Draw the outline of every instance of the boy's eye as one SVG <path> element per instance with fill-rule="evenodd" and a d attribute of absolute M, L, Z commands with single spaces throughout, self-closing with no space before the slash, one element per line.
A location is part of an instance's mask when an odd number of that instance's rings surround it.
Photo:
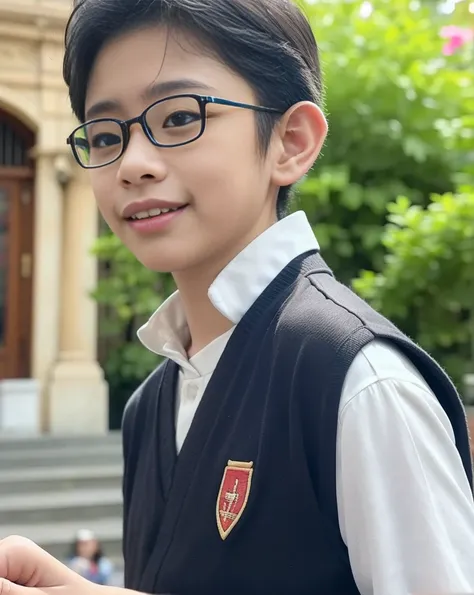
<path fill-rule="evenodd" d="M 200 120 L 201 118 L 200 114 L 198 113 L 187 111 L 177 111 L 172 114 L 166 118 L 163 124 L 163 128 L 178 127 L 185 126 L 193 123 Z"/>
<path fill-rule="evenodd" d="M 118 135 L 109 133 L 100 133 L 102 134 L 97 134 L 92 138 L 91 147 L 94 148 L 105 148 L 119 144 L 121 144 L 121 139 Z"/>

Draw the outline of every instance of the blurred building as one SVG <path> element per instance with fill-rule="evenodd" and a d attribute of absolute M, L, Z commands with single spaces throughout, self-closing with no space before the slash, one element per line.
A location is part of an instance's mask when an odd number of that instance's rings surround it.
<path fill-rule="evenodd" d="M 76 124 L 72 115 L 62 74 L 64 28 L 71 9 L 71 0 L 0 0 L 0 432 L 71 434 L 104 433 L 108 425 L 108 397 L 102 371 L 97 362 L 97 310 L 89 295 L 96 283 L 97 267 L 89 252 L 98 231 L 98 216 L 86 173 L 75 165 L 65 140 Z"/>

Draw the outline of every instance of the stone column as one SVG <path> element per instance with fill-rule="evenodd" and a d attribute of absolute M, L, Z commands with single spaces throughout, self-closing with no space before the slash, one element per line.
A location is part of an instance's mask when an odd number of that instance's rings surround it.
<path fill-rule="evenodd" d="M 32 376 L 39 381 L 41 396 L 41 425 L 43 430 L 47 429 L 48 411 L 48 400 L 47 396 L 49 375 L 57 356 L 58 348 L 60 293 L 61 289 L 62 217 L 63 195 L 62 189 L 57 179 L 54 162 L 57 154 L 39 149 L 34 152 L 36 163 L 35 197 L 34 242 L 33 312 L 32 343 Z"/>
<path fill-rule="evenodd" d="M 97 262 L 90 252 L 98 231 L 98 213 L 87 175 L 79 168 L 73 167 L 72 176 L 65 190 L 63 228 L 60 323 L 58 360 L 53 369 L 49 391 L 49 429 L 52 434 L 102 434 L 108 431 L 108 388 L 97 360 L 97 307 L 89 293 L 95 288 L 97 277 Z"/>

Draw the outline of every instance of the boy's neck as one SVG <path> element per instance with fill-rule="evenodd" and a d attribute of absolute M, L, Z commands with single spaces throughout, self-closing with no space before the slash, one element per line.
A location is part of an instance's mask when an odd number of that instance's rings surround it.
<path fill-rule="evenodd" d="M 204 280 L 197 283 L 185 278 L 181 279 L 178 274 L 175 279 L 179 292 L 191 338 L 190 344 L 185 346 L 188 356 L 191 357 L 195 355 L 214 340 L 232 328 L 233 323 L 222 315 L 212 304 L 208 296 L 208 291 L 210 284 Z"/>
<path fill-rule="evenodd" d="M 246 236 L 240 239 L 240 245 L 234 247 L 230 254 L 221 254 L 219 260 L 213 263 L 207 262 L 197 270 L 188 270 L 172 274 L 180 294 L 191 338 L 190 344 L 187 348 L 188 357 L 191 357 L 200 351 L 214 340 L 232 328 L 234 323 L 221 314 L 212 304 L 208 295 L 209 288 L 219 274 L 233 259 L 240 251 L 250 244 L 253 240 L 276 222 L 276 209 L 270 201 L 271 209 L 263 214 Z"/>

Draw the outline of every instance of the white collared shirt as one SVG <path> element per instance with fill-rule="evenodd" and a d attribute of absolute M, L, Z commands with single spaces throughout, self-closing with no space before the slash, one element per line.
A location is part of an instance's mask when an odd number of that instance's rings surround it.
<path fill-rule="evenodd" d="M 345 379 L 339 410 L 336 474 L 338 511 L 341 534 L 347 546 L 355 581 L 362 595 L 407 595 L 411 593 L 440 593 L 444 595 L 474 591 L 474 504 L 467 478 L 454 442 L 453 431 L 448 417 L 424 380 L 408 359 L 388 343 L 377 340 L 364 347 L 354 360 Z M 289 262 L 306 251 L 319 248 L 304 212 L 298 212 L 278 222 L 246 247 L 219 275 L 209 289 L 209 297 L 215 308 L 236 325 L 268 285 Z M 178 386 L 176 420 L 176 445 L 179 453 L 210 378 L 235 327 L 209 344 L 189 360 L 184 347 L 189 343 L 189 333 L 178 291 L 167 300 L 138 332 L 139 339 L 150 351 L 174 360 L 180 367 Z"/>

